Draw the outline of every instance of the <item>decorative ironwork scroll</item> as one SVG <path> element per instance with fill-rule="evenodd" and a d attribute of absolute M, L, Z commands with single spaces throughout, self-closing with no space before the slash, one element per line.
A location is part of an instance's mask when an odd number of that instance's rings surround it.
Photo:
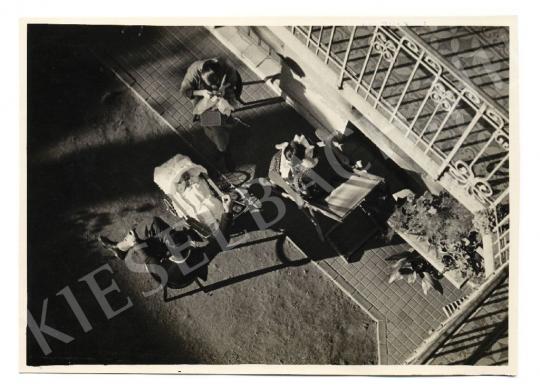
<path fill-rule="evenodd" d="M 457 160 L 453 165 L 449 166 L 449 174 L 453 176 L 460 185 L 464 186 L 465 190 L 485 204 L 489 204 L 489 197 L 493 195 L 493 191 L 489 183 L 483 178 L 475 176 L 470 166 L 461 160 Z"/>

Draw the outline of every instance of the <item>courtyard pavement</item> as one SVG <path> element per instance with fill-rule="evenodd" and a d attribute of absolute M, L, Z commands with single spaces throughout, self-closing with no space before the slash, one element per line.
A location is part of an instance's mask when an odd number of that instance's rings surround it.
<path fill-rule="evenodd" d="M 143 31 L 135 27 L 131 29 L 110 28 L 102 33 L 100 43 L 92 48 L 107 66 L 168 124 L 170 128 L 189 144 L 198 157 L 211 166 L 215 158 L 215 153 L 198 126 L 192 126 L 191 103 L 179 95 L 179 87 L 186 68 L 195 60 L 217 56 L 229 58 L 237 67 L 244 80 L 250 83 L 244 87 L 243 100 L 256 101 L 276 97 L 275 92 L 261 80 L 239 59 L 230 52 L 204 27 L 145 27 Z M 286 231 L 292 241 L 318 266 L 320 270 L 378 323 L 379 359 L 380 364 L 399 364 L 409 357 L 425 338 L 447 318 L 443 307 L 463 297 L 467 292 L 454 288 L 447 280 L 442 281 L 444 295 L 432 291 L 425 297 L 418 281 L 411 285 L 402 280 L 389 285 L 390 264 L 384 259 L 409 247 L 400 241 L 390 244 L 374 242 L 367 245 L 365 250 L 349 263 L 318 241 L 307 222 L 294 219 L 288 223 L 291 229 Z M 239 171 L 250 177 L 266 176 L 269 161 L 275 150 L 273 145 L 291 138 L 294 131 L 313 134 L 314 128 L 287 104 L 282 102 L 249 109 L 239 113 L 241 119 L 252 126 L 248 129 L 235 129 L 233 136 L 233 150 Z M 400 176 L 384 158 L 373 154 L 372 163 L 391 185 L 400 186 Z"/>

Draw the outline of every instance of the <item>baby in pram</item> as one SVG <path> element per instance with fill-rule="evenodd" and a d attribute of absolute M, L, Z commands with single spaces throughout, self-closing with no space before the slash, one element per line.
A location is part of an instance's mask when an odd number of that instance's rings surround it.
<path fill-rule="evenodd" d="M 206 169 L 198 164 L 193 163 L 189 157 L 179 154 L 154 169 L 154 181 L 166 195 L 173 213 L 182 218 L 191 219 L 199 223 L 207 229 L 210 234 L 215 231 L 218 227 L 224 212 L 221 199 L 224 195 L 215 184 L 208 177 Z"/>

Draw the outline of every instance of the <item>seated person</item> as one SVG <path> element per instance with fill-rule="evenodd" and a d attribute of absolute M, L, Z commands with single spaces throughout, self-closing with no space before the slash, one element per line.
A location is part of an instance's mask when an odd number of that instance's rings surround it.
<path fill-rule="evenodd" d="M 361 162 L 356 162 L 353 166 L 350 161 L 340 150 L 338 144 L 331 142 L 327 143 L 321 142 L 313 145 L 302 135 L 295 135 L 292 141 L 276 145 L 276 149 L 282 151 L 274 157 L 279 161 L 274 164 L 281 177 L 297 192 L 307 199 L 320 199 L 327 195 L 341 182 L 357 169 L 361 167 Z"/>
<path fill-rule="evenodd" d="M 198 233 L 196 221 L 188 217 L 183 222 L 172 227 L 159 217 L 154 217 L 151 223 L 145 226 L 142 237 L 133 229 L 128 232 L 124 239 L 119 242 L 115 242 L 103 236 L 99 236 L 98 240 L 106 248 L 111 250 L 117 258 L 139 264 L 146 264 L 148 270 L 162 285 L 174 288 L 180 288 L 192 282 L 196 276 L 200 276 L 201 272 L 206 272 L 207 265 L 217 254 L 223 250 L 229 238 L 230 227 L 232 223 L 231 200 L 230 196 L 224 196 L 222 200 L 225 213 L 219 227 L 212 237 L 206 240 Z M 163 270 L 166 274 L 166 282 L 163 274 Z"/>

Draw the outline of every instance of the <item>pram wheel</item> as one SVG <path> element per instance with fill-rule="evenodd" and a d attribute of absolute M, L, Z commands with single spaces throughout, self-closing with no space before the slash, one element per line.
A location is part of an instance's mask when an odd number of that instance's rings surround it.
<path fill-rule="evenodd" d="M 233 189 L 229 194 L 231 198 L 232 202 L 231 208 L 234 216 L 236 216 L 242 213 L 246 210 L 247 205 L 245 203 L 242 195 L 237 189 Z"/>

